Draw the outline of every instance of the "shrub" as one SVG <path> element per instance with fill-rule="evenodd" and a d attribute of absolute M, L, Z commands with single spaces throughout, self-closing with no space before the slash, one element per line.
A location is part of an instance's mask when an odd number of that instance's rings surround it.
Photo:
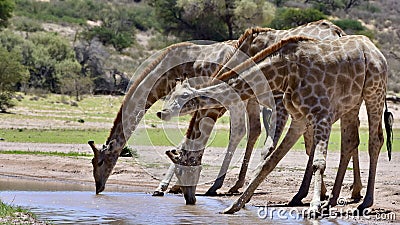
<path fill-rule="evenodd" d="M 10 92 L 4 92 L 0 93 L 0 112 L 7 112 L 5 111 L 9 108 L 11 108 L 16 105 L 11 101 L 12 95 L 12 93 Z"/>
<path fill-rule="evenodd" d="M 27 17 L 17 17 L 12 19 L 12 23 L 14 26 L 16 30 L 28 32 L 33 32 L 42 31 L 44 30 L 40 23 L 35 20 L 26 18 Z"/>
<path fill-rule="evenodd" d="M 310 8 L 306 9 L 290 8 L 281 8 L 276 11 L 275 17 L 272 21 L 270 25 L 271 28 L 278 29 L 287 29 L 302 25 L 311 22 L 323 19 L 327 18 L 326 17 L 323 13 L 318 10 Z"/>
<path fill-rule="evenodd" d="M 362 25 L 360 21 L 351 19 L 341 19 L 343 20 L 338 20 L 332 21 L 333 23 L 343 29 L 346 33 L 351 34 L 365 35 L 371 39 L 374 39 L 374 33 L 373 31 L 368 29 Z"/>

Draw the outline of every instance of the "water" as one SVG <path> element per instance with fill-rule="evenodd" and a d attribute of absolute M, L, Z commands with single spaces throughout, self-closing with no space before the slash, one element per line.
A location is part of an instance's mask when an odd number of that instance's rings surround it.
<path fill-rule="evenodd" d="M 115 192 L 105 192 L 99 195 L 95 194 L 91 187 L 75 184 L 72 189 L 70 185 L 48 182 L 34 182 L 30 181 L 23 186 L 24 181 L 18 180 L 10 183 L 10 179 L 8 179 L 8 186 L 1 182 L 0 189 L 0 199 L 4 202 L 9 204 L 21 206 L 29 209 L 37 215 L 40 220 L 48 221 L 54 224 L 167 224 L 276 224 L 312 224 L 321 222 L 329 224 L 332 224 L 330 220 L 313 221 L 292 219 L 278 220 L 280 219 L 260 219 L 257 213 L 259 208 L 249 206 L 232 215 L 219 214 L 223 210 L 231 204 L 232 199 L 216 198 L 197 196 L 197 205 L 185 205 L 182 195 L 167 195 L 163 197 L 154 197 L 147 193 L 113 191 Z M 348 224 L 334 220 L 334 224 Z M 31 185 L 35 183 L 38 185 Z M 280 218 L 276 216 L 273 218 Z"/>

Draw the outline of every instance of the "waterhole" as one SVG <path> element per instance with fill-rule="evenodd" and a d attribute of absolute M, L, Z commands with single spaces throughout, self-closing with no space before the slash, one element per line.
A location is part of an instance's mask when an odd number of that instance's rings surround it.
<path fill-rule="evenodd" d="M 39 220 L 48 221 L 53 224 L 241 224 L 312 224 L 310 220 L 287 218 L 283 219 L 276 215 L 272 218 L 262 219 L 259 214 L 259 207 L 249 206 L 232 215 L 219 214 L 232 203 L 232 199 L 220 197 L 213 197 L 197 196 L 196 205 L 185 205 L 183 196 L 168 194 L 163 197 L 154 197 L 147 193 L 122 191 L 117 189 L 97 195 L 93 191 L 91 186 L 58 182 L 31 180 L 25 180 L 8 178 L 0 180 L 0 199 L 5 203 L 29 209 L 37 215 Z M 334 220 L 334 224 L 349 224 L 342 221 Z M 331 223 L 332 221 L 326 219 L 317 222 L 324 222 Z"/>

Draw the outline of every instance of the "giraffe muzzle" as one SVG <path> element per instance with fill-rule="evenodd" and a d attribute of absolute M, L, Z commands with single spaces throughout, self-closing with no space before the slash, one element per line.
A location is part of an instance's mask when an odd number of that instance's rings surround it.
<path fill-rule="evenodd" d="M 172 116 L 172 111 L 163 109 L 164 110 L 159 111 L 156 113 L 157 117 L 158 117 L 163 120 L 166 121 L 167 121 L 171 120 Z"/>
<path fill-rule="evenodd" d="M 105 188 L 105 184 L 104 184 L 101 182 L 96 182 L 96 194 L 98 194 L 102 192 Z"/>

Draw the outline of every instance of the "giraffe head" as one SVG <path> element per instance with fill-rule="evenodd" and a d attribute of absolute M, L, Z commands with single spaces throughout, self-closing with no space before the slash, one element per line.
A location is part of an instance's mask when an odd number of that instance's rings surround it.
<path fill-rule="evenodd" d="M 191 86 L 188 80 L 185 80 L 181 83 L 177 84 L 174 91 L 167 96 L 167 100 L 164 104 L 162 110 L 157 112 L 157 115 L 160 119 L 168 121 L 173 117 L 185 115 L 192 113 L 197 110 L 201 109 L 206 108 L 220 107 L 221 104 L 205 91 L 200 92 L 195 88 Z"/>
<path fill-rule="evenodd" d="M 202 167 L 199 163 L 201 163 L 201 158 L 202 154 L 198 151 L 189 151 L 182 149 L 178 151 L 174 149 L 170 151 L 166 151 L 166 155 L 170 158 L 175 165 L 175 174 L 178 180 L 177 184 L 179 185 L 185 198 L 186 204 L 191 205 L 195 204 L 196 200 L 195 195 L 197 184 L 199 180 L 200 174 Z"/>
<path fill-rule="evenodd" d="M 119 155 L 119 151 L 115 147 L 115 140 L 111 140 L 107 145 L 103 145 L 102 149 L 98 150 L 94 144 L 94 141 L 89 141 L 88 143 L 92 149 L 94 153 L 94 158 L 92 159 L 93 171 L 93 175 L 95 180 L 96 190 L 97 195 L 105 189 L 105 184 L 113 169 L 116 164 Z"/>

